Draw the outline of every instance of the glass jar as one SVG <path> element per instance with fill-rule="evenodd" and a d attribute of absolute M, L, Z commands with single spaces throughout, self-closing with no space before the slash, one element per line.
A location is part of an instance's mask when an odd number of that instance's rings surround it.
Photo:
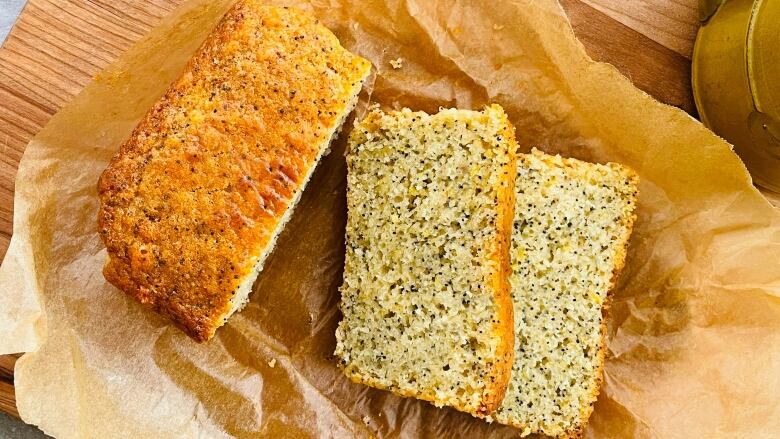
<path fill-rule="evenodd" d="M 702 122 L 716 133 L 732 143 L 753 177 L 755 184 L 780 194 L 780 0 L 701 0 L 700 13 L 703 23 L 698 33 L 693 56 L 692 79 L 695 100 Z"/>

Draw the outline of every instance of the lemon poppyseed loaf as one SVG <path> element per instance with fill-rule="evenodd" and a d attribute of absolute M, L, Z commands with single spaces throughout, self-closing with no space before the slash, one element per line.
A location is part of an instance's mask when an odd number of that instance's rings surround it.
<path fill-rule="evenodd" d="M 591 412 L 600 388 L 604 360 L 605 318 L 609 292 L 624 262 L 627 244 L 633 226 L 638 177 L 628 168 L 615 164 L 594 164 L 544 154 L 535 150 L 530 155 L 519 156 L 516 186 L 516 205 L 511 250 L 512 273 L 510 278 L 515 309 L 516 350 L 512 377 L 503 404 L 492 416 L 496 421 L 521 428 L 523 434 L 537 433 L 561 437 L 575 437 L 579 435 Z"/>
<path fill-rule="evenodd" d="M 99 232 L 109 252 L 103 272 L 107 280 L 137 300 L 171 319 L 196 341 L 207 341 L 229 317 L 246 303 L 251 287 L 315 167 L 356 100 L 371 64 L 343 49 L 334 35 L 311 16 L 298 10 L 262 6 L 260 2 L 247 0 L 233 6 L 171 87 L 142 120 L 99 179 Z"/>
<path fill-rule="evenodd" d="M 479 415 L 490 413 L 502 402 L 512 363 L 513 345 L 512 303 L 508 289 L 508 250 L 514 198 L 515 148 L 514 131 L 501 107 L 494 105 L 482 111 L 443 110 L 434 115 L 406 110 L 389 113 L 374 111 L 351 132 L 348 156 L 348 200 L 347 247 L 341 307 L 344 317 L 338 327 L 336 355 L 345 374 L 357 382 Z"/>

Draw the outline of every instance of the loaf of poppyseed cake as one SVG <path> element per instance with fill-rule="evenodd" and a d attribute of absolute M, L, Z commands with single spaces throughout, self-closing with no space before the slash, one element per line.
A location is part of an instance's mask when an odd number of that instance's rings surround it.
<path fill-rule="evenodd" d="M 292 9 L 263 6 L 260 1 L 246 0 L 235 3 L 208 37 L 183 72 L 143 118 L 105 170 L 99 181 L 99 232 L 109 254 L 103 272 L 108 281 L 144 305 L 166 316 L 196 341 L 208 341 L 228 318 L 246 303 L 253 284 L 315 168 L 353 106 L 371 63 L 345 50 L 333 34 L 308 13 Z"/>
<path fill-rule="evenodd" d="M 601 385 L 606 333 L 606 318 L 610 292 L 624 263 L 627 245 L 634 224 L 638 177 L 631 169 L 614 163 L 596 164 L 550 155 L 534 150 L 531 154 L 519 156 L 516 184 L 516 206 L 511 248 L 512 273 L 510 279 L 515 310 L 516 351 L 512 376 L 504 401 L 492 417 L 496 421 L 518 427 L 523 435 L 534 433 L 562 438 L 579 437 L 591 413 Z"/>
<path fill-rule="evenodd" d="M 337 329 L 336 355 L 343 372 L 354 381 L 477 415 L 491 413 L 503 400 L 513 360 L 513 321 L 508 279 L 508 249 L 513 212 L 516 144 L 513 129 L 501 107 L 494 105 L 480 111 L 447 109 L 433 115 L 407 110 L 386 113 L 374 110 L 351 133 L 348 152 L 346 256 L 341 306 L 344 316 Z"/>

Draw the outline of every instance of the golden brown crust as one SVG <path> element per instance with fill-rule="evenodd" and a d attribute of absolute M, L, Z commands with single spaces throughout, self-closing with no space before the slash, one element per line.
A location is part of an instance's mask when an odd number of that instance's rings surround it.
<path fill-rule="evenodd" d="M 429 402 L 441 407 L 441 402 L 434 391 L 427 389 L 421 389 L 413 391 L 386 385 L 384 382 L 377 380 L 370 376 L 352 372 L 355 370 L 346 370 L 340 362 L 338 366 L 351 381 L 357 384 L 365 385 L 374 388 L 391 392 L 396 395 L 403 397 L 416 399 Z M 457 410 L 468 413 L 472 413 L 471 408 L 457 403 L 452 403 L 447 405 Z"/>
<path fill-rule="evenodd" d="M 477 414 L 481 416 L 489 415 L 500 406 L 504 398 L 511 375 L 514 362 L 515 349 L 514 318 L 514 306 L 511 293 L 511 286 L 509 282 L 510 268 L 510 251 L 515 201 L 515 181 L 517 161 L 517 146 L 514 128 L 502 112 L 505 128 L 501 135 L 508 140 L 506 153 L 509 159 L 501 171 L 500 185 L 497 189 L 499 203 L 498 234 L 498 240 L 494 257 L 497 262 L 498 269 L 494 275 L 495 299 L 498 321 L 495 327 L 495 331 L 500 334 L 501 343 L 498 348 L 497 355 L 501 360 L 494 365 L 494 370 L 490 377 L 491 385 L 486 389 L 482 404 Z"/>
<path fill-rule="evenodd" d="M 251 273 L 263 250 L 270 245 L 281 220 L 304 181 L 370 70 L 369 62 L 342 49 L 334 35 L 307 13 L 291 9 L 266 7 L 256 1 L 243 0 L 232 7 L 186 67 L 183 74 L 144 117 L 101 176 L 98 186 L 101 203 L 98 220 L 99 231 L 110 256 L 103 270 L 107 280 L 148 307 L 167 316 L 193 338 L 202 341 L 210 339 L 232 307 L 231 301 L 239 285 Z"/>

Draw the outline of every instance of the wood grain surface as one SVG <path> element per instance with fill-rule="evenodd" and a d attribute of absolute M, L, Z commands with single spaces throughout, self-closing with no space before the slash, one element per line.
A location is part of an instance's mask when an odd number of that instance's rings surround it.
<path fill-rule="evenodd" d="M 686 0 L 583 0 L 583 3 L 589 5 L 601 13 L 673 51 L 687 58 L 691 57 L 695 35 L 698 29 L 698 22 L 697 3 Z"/>
<path fill-rule="evenodd" d="M 142 36 L 183 0 L 30 0 L 0 50 L 0 258 L 5 254 L 12 230 L 14 180 L 17 166 L 26 145 L 51 116 L 73 97 L 97 73 Z M 690 85 L 690 58 L 697 25 L 695 0 L 560 0 L 570 19 L 577 35 L 593 58 L 613 64 L 639 87 L 661 101 L 695 114 Z M 0 356 L 0 410 L 18 417 L 14 403 L 13 382 L 13 365 L 17 356 Z"/>
<path fill-rule="evenodd" d="M 13 383 L 13 374 L 14 366 L 17 356 L 15 355 L 5 355 L 0 357 L 0 411 L 10 414 L 14 416 L 18 417 L 18 413 L 15 404 L 15 397 Z"/>

